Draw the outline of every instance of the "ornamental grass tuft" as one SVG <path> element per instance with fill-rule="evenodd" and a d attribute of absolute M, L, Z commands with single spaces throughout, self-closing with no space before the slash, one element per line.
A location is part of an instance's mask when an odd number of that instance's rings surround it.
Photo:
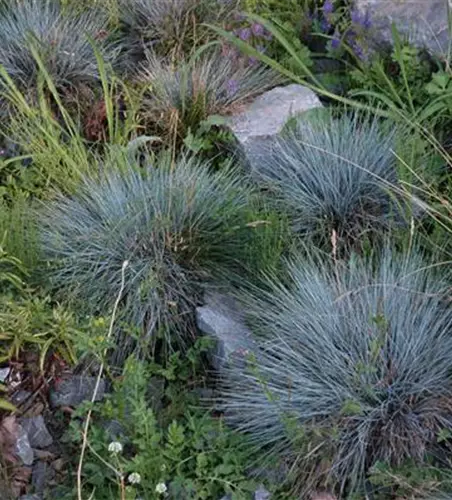
<path fill-rule="evenodd" d="M 101 179 L 87 178 L 74 196 L 60 195 L 39 214 L 40 233 L 45 254 L 53 263 L 53 283 L 65 298 L 74 298 L 86 303 L 92 313 L 106 315 L 112 307 L 121 285 L 121 269 L 125 260 L 129 262 L 125 276 L 125 289 L 121 305 L 122 323 L 138 332 L 138 346 L 154 346 L 159 338 L 168 349 L 183 348 L 189 345 L 195 334 L 193 312 L 202 291 L 202 285 L 213 279 L 218 280 L 245 272 L 250 240 L 257 229 L 252 227 L 249 210 L 252 191 L 242 177 L 230 169 L 212 173 L 208 166 L 195 159 L 182 158 L 174 165 L 165 159 L 152 166 L 141 168 L 131 163 L 124 162 L 120 169 L 112 169 L 104 174 Z M 118 355 L 123 359 L 137 344 L 132 336 L 124 334 L 118 338 Z"/>
<path fill-rule="evenodd" d="M 193 49 L 202 45 L 212 39 L 212 32 L 204 24 L 218 24 L 223 25 L 233 20 L 241 0 L 220 1 L 216 0 L 120 0 L 120 20 L 123 32 L 122 43 L 126 51 L 127 56 L 135 61 L 143 57 L 145 51 L 151 49 L 155 51 L 162 56 L 178 59 L 192 53 Z"/>
<path fill-rule="evenodd" d="M 449 305 L 450 288 L 443 273 L 444 280 L 433 271 L 440 266 L 428 266 L 416 252 L 402 257 L 387 250 L 379 261 L 352 256 L 349 261 L 330 265 L 312 260 L 294 259 L 289 266 L 290 283 L 282 283 L 273 277 L 265 291 L 257 290 L 245 294 L 244 301 L 250 324 L 260 341 L 260 348 L 245 367 L 234 364 L 222 374 L 222 394 L 220 406 L 231 425 L 250 436 L 262 456 L 283 458 L 292 464 L 297 489 L 307 496 L 307 490 L 328 485 L 344 495 L 363 491 L 366 477 L 372 467 L 381 463 L 396 467 L 411 460 L 422 467 L 431 459 L 444 466 L 450 456 L 439 438 L 452 427 L 452 311 Z"/>
<path fill-rule="evenodd" d="M 350 116 L 344 115 L 337 119 L 330 116 L 310 120 L 302 118 L 282 137 L 272 142 L 260 152 L 254 164 L 254 174 L 257 181 L 269 191 L 280 210 L 289 214 L 294 232 L 313 239 L 321 245 L 329 241 L 334 231 L 338 238 L 347 245 L 360 240 L 380 234 L 402 220 L 403 208 L 397 195 L 398 179 L 395 157 L 393 153 L 393 135 L 384 131 L 377 119 L 368 117 L 361 118 L 357 114 Z"/>
<path fill-rule="evenodd" d="M 97 61 L 89 37 L 95 40 L 101 55 L 105 61 L 110 62 L 114 60 L 116 52 L 106 40 L 107 20 L 97 11 L 88 11 L 82 14 L 77 14 L 69 9 L 63 9 L 58 1 L 46 0 L 11 0 L 5 8 L 0 11 L 0 63 L 17 86 L 23 91 L 36 97 L 39 81 L 39 67 L 34 52 L 38 55 L 53 83 L 59 91 L 85 91 L 100 80 Z"/>
<path fill-rule="evenodd" d="M 272 71 L 262 66 L 239 67 L 231 60 L 217 52 L 208 51 L 198 57 L 173 65 L 163 61 L 152 52 L 147 52 L 147 57 L 137 77 L 138 82 L 149 89 L 144 100 L 143 109 L 146 120 L 162 135 L 184 139 L 189 131 L 195 132 L 200 123 L 213 115 L 227 115 L 239 110 L 254 98 L 273 87 L 283 80 Z"/>

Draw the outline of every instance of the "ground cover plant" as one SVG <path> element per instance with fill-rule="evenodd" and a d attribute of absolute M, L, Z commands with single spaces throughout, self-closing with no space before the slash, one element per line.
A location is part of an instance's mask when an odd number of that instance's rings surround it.
<path fill-rule="evenodd" d="M 125 47 L 127 58 L 132 57 L 138 60 L 143 57 L 145 51 L 150 49 L 173 60 L 190 54 L 194 48 L 199 47 L 211 39 L 210 31 L 206 29 L 205 23 L 217 23 L 221 25 L 232 21 L 239 11 L 240 0 L 233 0 L 225 2 L 219 2 L 211 0 L 119 0 L 120 17 L 123 33 L 123 43 Z"/>
<path fill-rule="evenodd" d="M 135 498 L 141 495 L 147 498 L 158 497 L 158 493 L 175 498 L 220 498 L 222 494 L 231 494 L 237 498 L 245 498 L 257 488 L 257 482 L 246 477 L 247 461 L 254 459 L 240 436 L 227 430 L 222 419 L 213 418 L 199 404 L 195 389 L 202 381 L 203 354 L 208 344 L 201 340 L 190 351 L 188 357 L 173 356 L 165 366 L 138 362 L 133 357 L 126 361 L 122 376 L 115 383 L 115 394 L 103 403 L 96 405 L 94 420 L 95 424 L 91 430 L 91 452 L 84 469 L 86 495 L 95 488 L 100 499 L 118 498 L 122 487 L 127 491 L 127 497 Z M 75 452 L 80 441 L 80 422 L 75 419 L 68 433 L 74 443 Z M 64 498 L 72 498 L 69 491 Z M 103 425 L 107 418 L 110 426 Z"/>
<path fill-rule="evenodd" d="M 158 58 L 155 53 L 147 51 L 146 60 L 142 65 L 137 76 L 138 83 L 148 89 L 143 100 L 143 116 L 154 127 L 158 135 L 181 142 L 190 132 L 194 134 L 204 122 L 214 115 L 225 116 L 239 110 L 257 96 L 281 82 L 281 78 L 266 67 L 241 66 L 230 58 L 224 57 L 217 51 L 204 52 L 200 56 L 174 64 Z"/>
<path fill-rule="evenodd" d="M 330 240 L 334 230 L 339 241 L 351 242 L 365 239 L 371 232 L 381 234 L 393 223 L 401 222 L 401 214 L 395 198 L 398 185 L 396 161 L 392 151 L 394 136 L 382 130 L 378 120 L 345 115 L 337 119 L 331 118 L 310 121 L 300 120 L 286 135 L 270 145 L 260 153 L 253 172 L 258 183 L 263 183 L 267 190 L 274 195 L 277 206 L 289 215 L 294 231 L 306 237 L 312 237 L 321 243 Z"/>
<path fill-rule="evenodd" d="M 155 165 L 148 158 L 142 171 L 135 165 L 126 163 L 121 171 L 114 170 L 106 173 L 103 178 L 86 179 L 77 193 L 70 197 L 61 196 L 46 207 L 39 215 L 43 247 L 48 259 L 55 263 L 53 285 L 64 293 L 88 300 L 93 305 L 92 312 L 110 311 L 121 284 L 121 267 L 126 260 L 129 265 L 121 309 L 122 319 L 128 324 L 144 330 L 141 336 L 151 347 L 162 335 L 169 348 L 183 347 L 194 334 L 193 316 L 191 312 L 199 297 L 201 280 L 244 271 L 246 264 L 243 254 L 245 250 L 243 233 L 253 231 L 247 224 L 252 192 L 243 178 L 233 171 L 210 172 L 208 167 L 193 159 L 183 158 L 174 165 L 164 159 Z M 120 356 L 127 354 L 130 337 L 124 337 Z"/>
<path fill-rule="evenodd" d="M 40 57 L 54 84 L 61 92 L 72 93 L 81 93 L 89 91 L 100 79 L 96 58 L 89 37 L 100 42 L 98 49 L 107 61 L 113 61 L 115 50 L 104 43 L 106 20 L 99 12 L 86 12 L 78 15 L 67 11 L 63 12 L 58 2 L 36 0 L 25 2 L 18 0 L 10 2 L 0 13 L 0 35 L 1 41 L 0 62 L 7 73 L 19 87 L 32 97 L 36 98 L 39 81 L 39 73 L 35 53 Z"/>
<path fill-rule="evenodd" d="M 374 43 L 381 34 L 371 9 L 367 14 L 347 0 L 0 0 L 0 398 L 0 497 L 5 498 L 129 499 L 284 500 L 410 500 L 449 498 L 452 493 L 451 315 L 450 62 L 411 44 L 394 25 L 390 45 Z M 317 93 L 323 107 L 292 117 L 278 135 L 235 137 L 230 124 L 258 110 L 269 130 L 278 123 L 287 103 L 255 98 L 286 83 L 298 83 Z M 246 140 L 256 140 L 260 147 L 248 149 Z"/>
<path fill-rule="evenodd" d="M 256 332 L 264 340 L 260 349 L 245 368 L 232 367 L 225 371 L 222 403 L 228 419 L 237 428 L 252 438 L 257 448 L 275 452 L 293 463 L 296 487 L 305 496 L 315 484 L 335 486 L 341 493 L 364 492 L 366 471 L 378 463 L 399 467 L 408 458 L 421 465 L 429 452 L 442 461 L 441 440 L 437 438 L 450 427 L 452 418 L 450 364 L 449 360 L 451 312 L 445 305 L 449 286 L 418 255 L 400 256 L 387 253 L 376 263 L 354 256 L 348 261 L 329 266 L 311 261 L 295 260 L 289 263 L 290 284 L 283 284 L 273 277 L 268 291 L 256 291 L 244 298 L 247 312 Z"/>

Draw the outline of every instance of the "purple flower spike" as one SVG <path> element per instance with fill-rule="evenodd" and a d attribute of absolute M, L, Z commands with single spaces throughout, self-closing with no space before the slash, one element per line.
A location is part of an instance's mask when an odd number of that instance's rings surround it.
<path fill-rule="evenodd" d="M 270 41 L 274 38 L 273 37 L 272 33 L 267 30 L 264 29 L 264 34 L 263 32 L 262 38 L 265 40 Z"/>
<path fill-rule="evenodd" d="M 320 22 L 320 30 L 324 33 L 326 33 L 331 29 L 331 25 L 326 19 L 322 19 Z"/>
<path fill-rule="evenodd" d="M 362 25 L 362 18 L 360 13 L 357 9 L 353 9 L 351 12 L 351 19 L 352 23 L 360 25 L 361 23 Z"/>
<path fill-rule="evenodd" d="M 346 40 L 351 44 L 353 44 L 356 39 L 357 35 L 357 33 L 353 30 L 348 30 L 346 34 Z"/>
<path fill-rule="evenodd" d="M 331 45 L 333 49 L 338 49 L 340 47 L 341 43 L 340 39 L 335 34 L 335 38 L 332 39 Z"/>
<path fill-rule="evenodd" d="M 231 79 L 227 82 L 227 91 L 228 97 L 232 97 L 237 94 L 239 87 L 237 80 Z"/>
<path fill-rule="evenodd" d="M 334 10 L 334 6 L 332 1 L 330 0 L 326 0 L 323 6 L 323 12 L 326 16 L 332 14 Z"/>
<path fill-rule="evenodd" d="M 250 38 L 252 34 L 251 29 L 249 28 L 243 28 L 239 30 L 239 35 L 238 33 L 239 38 L 243 41 L 248 41 Z"/>
<path fill-rule="evenodd" d="M 352 49 L 353 49 L 355 54 L 361 61 L 366 62 L 368 61 L 368 55 L 367 53 L 361 45 L 356 41 L 355 42 L 351 44 Z"/>
<path fill-rule="evenodd" d="M 265 32 L 265 30 L 263 26 L 259 23 L 253 23 L 251 27 L 252 32 L 254 36 L 259 37 L 260 37 L 264 36 Z"/>
<path fill-rule="evenodd" d="M 365 18 L 364 16 L 363 23 L 363 27 L 366 29 L 370 29 L 372 26 L 373 25 L 369 11 L 366 11 Z"/>

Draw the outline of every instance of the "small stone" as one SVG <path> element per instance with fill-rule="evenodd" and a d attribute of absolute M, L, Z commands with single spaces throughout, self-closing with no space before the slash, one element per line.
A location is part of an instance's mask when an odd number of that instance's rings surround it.
<path fill-rule="evenodd" d="M 20 423 L 28 434 L 29 442 L 33 448 L 45 448 L 49 446 L 53 443 L 53 439 L 48 430 L 45 423 L 44 419 L 42 415 L 40 415 L 33 417 L 20 419 Z"/>
<path fill-rule="evenodd" d="M 266 489 L 263 485 L 260 485 L 258 489 L 255 491 L 254 496 L 254 500 L 269 500 L 271 497 L 271 493 L 268 491 Z"/>
<path fill-rule="evenodd" d="M 56 460 L 51 464 L 54 470 L 58 472 L 60 472 L 63 468 L 65 464 L 65 463 L 64 459 L 60 458 Z"/>
<path fill-rule="evenodd" d="M 32 476 L 32 483 L 34 490 L 38 493 L 44 493 L 46 486 L 49 486 L 49 484 L 55 477 L 55 472 L 47 463 L 42 461 L 38 461 L 33 467 Z"/>
<path fill-rule="evenodd" d="M 20 425 L 18 427 L 18 437 L 15 446 L 15 451 L 16 455 L 20 458 L 23 464 L 29 466 L 33 464 L 34 458 L 34 453 L 29 441 L 28 435 L 25 429 Z"/>
<path fill-rule="evenodd" d="M 213 366 L 216 370 L 220 370 L 230 361 L 232 357 L 245 357 L 250 354 L 255 350 L 255 344 L 251 332 L 244 322 L 243 313 L 234 299 L 229 296 L 214 292 L 209 292 L 204 296 L 205 305 L 196 309 L 196 317 L 198 328 L 206 335 L 212 338 L 216 341 L 216 345 L 210 354 L 210 360 Z"/>
<path fill-rule="evenodd" d="M 4 383 L 8 377 L 11 371 L 9 367 L 5 367 L 7 368 L 1 368 L 0 371 L 0 382 Z"/>
<path fill-rule="evenodd" d="M 17 406 L 23 403 L 31 397 L 32 393 L 28 391 L 22 390 L 20 390 L 16 392 L 11 396 L 11 402 L 15 405 Z"/>
<path fill-rule="evenodd" d="M 52 388 L 50 395 L 50 402 L 53 408 L 65 406 L 74 407 L 85 401 L 90 401 L 92 398 L 96 384 L 97 378 L 88 376 L 71 376 L 62 380 Z M 105 392 L 105 380 L 101 379 L 95 400 L 99 401 L 103 399 Z"/>
<path fill-rule="evenodd" d="M 45 450 L 35 449 L 34 452 L 37 459 L 49 462 L 55 459 L 55 454 L 47 450 Z"/>

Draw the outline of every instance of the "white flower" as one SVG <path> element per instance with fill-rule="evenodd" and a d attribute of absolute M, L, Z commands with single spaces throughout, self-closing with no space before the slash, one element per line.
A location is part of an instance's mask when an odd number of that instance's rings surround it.
<path fill-rule="evenodd" d="M 163 482 L 161 482 L 157 484 L 155 490 L 158 494 L 165 494 L 167 491 L 167 487 L 165 483 Z"/>
<path fill-rule="evenodd" d="M 128 476 L 128 480 L 130 484 L 139 484 L 141 481 L 141 477 L 139 473 L 133 472 Z"/>
<path fill-rule="evenodd" d="M 122 452 L 123 448 L 122 444 L 119 442 L 111 442 L 108 447 L 108 451 L 113 454 L 117 454 Z"/>

